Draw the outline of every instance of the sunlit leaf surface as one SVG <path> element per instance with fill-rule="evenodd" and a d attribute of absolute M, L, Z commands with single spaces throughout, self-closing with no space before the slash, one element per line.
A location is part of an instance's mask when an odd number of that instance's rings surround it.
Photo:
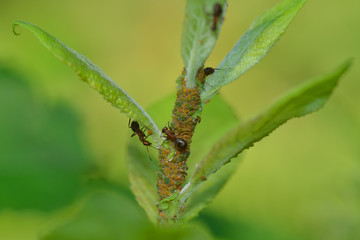
<path fill-rule="evenodd" d="M 80 131 L 81 123 L 71 109 L 65 103 L 46 104 L 34 96 L 29 86 L 22 77 L 7 69 L 0 68 L 0 75 L 0 156 L 0 209 L 9 208 L 21 210 L 25 209 L 52 210 L 69 204 L 83 191 L 85 177 L 90 171 L 90 160 L 81 143 Z"/>
<path fill-rule="evenodd" d="M 16 21 L 13 25 L 14 32 L 16 35 L 15 28 L 18 25 L 23 26 L 32 32 L 49 51 L 66 64 L 73 68 L 80 78 L 101 94 L 109 102 L 130 118 L 139 122 L 141 125 L 146 126 L 153 131 L 154 140 L 158 143 L 160 143 L 160 132 L 148 114 L 144 111 L 142 107 L 136 103 L 136 102 L 97 66 L 87 58 L 67 46 L 56 38 L 35 25 L 24 21 Z"/>
<path fill-rule="evenodd" d="M 213 49 L 217 40 L 225 14 L 226 0 L 188 0 L 185 11 L 185 17 L 182 36 L 181 47 L 181 54 L 184 62 L 185 68 L 187 71 L 186 75 L 187 87 L 193 87 L 196 83 L 195 77 L 198 70 L 204 63 Z M 214 7 L 216 12 L 214 20 Z M 214 6 L 217 4 L 218 8 Z"/>
<path fill-rule="evenodd" d="M 221 87 L 232 82 L 262 59 L 269 51 L 279 39 L 282 34 L 283 34 L 298 12 L 307 0 L 286 0 L 267 11 L 255 20 L 248 31 L 242 36 L 233 48 L 227 55 L 218 67 L 220 70 L 209 76 L 207 80 L 206 80 L 208 84 L 204 85 L 204 90 L 201 95 L 202 102 L 205 102 L 218 92 Z"/>
<path fill-rule="evenodd" d="M 351 62 L 348 61 L 331 73 L 307 82 L 306 83 L 291 91 L 281 98 L 276 101 L 270 108 L 259 115 L 233 129 L 214 146 L 206 157 L 200 161 L 197 165 L 194 173 L 187 184 L 180 193 L 178 198 L 184 202 L 189 198 L 202 182 L 204 178 L 208 178 L 214 173 L 244 150 L 252 146 L 256 142 L 267 136 L 278 127 L 290 119 L 303 116 L 318 110 L 323 107 L 337 84 L 340 78 L 349 67 Z"/>

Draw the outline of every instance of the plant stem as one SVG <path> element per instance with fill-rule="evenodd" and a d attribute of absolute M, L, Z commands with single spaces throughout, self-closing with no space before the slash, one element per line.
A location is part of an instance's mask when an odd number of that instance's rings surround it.
<path fill-rule="evenodd" d="M 159 165 L 158 182 L 157 184 L 160 201 L 159 208 L 160 222 L 164 224 L 174 224 L 184 209 L 176 203 L 176 195 L 182 189 L 188 169 L 187 164 L 187 159 L 190 154 L 190 146 L 196 125 L 200 122 L 201 104 L 199 85 L 192 88 L 186 88 L 185 73 L 185 69 L 177 81 L 178 87 L 177 96 L 172 114 L 172 121 L 169 127 L 178 139 L 181 139 L 187 142 L 187 147 L 183 149 L 176 148 L 175 141 L 169 140 L 169 148 L 163 147 L 159 150 L 159 157 L 160 161 Z M 201 73 L 197 75 L 201 80 L 205 77 Z M 202 73 L 202 69 L 202 68 L 198 71 Z"/>

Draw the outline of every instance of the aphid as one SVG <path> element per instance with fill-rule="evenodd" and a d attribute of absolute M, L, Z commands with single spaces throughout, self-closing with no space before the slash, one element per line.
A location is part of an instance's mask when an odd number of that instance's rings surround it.
<path fill-rule="evenodd" d="M 204 176 L 202 176 L 202 181 L 206 181 L 208 179 Z"/>
<path fill-rule="evenodd" d="M 214 6 L 213 11 L 213 24 L 211 28 L 212 31 L 216 31 L 217 29 L 217 24 L 222 14 L 222 8 L 220 4 L 218 3 L 217 2 Z"/>
<path fill-rule="evenodd" d="M 198 115 L 196 120 L 198 124 L 199 123 L 201 122 L 201 117 L 199 116 Z"/>
<path fill-rule="evenodd" d="M 131 122 L 131 119 L 129 119 L 128 127 L 132 129 L 133 133 L 131 136 L 132 137 L 136 135 L 138 135 L 139 139 L 143 144 L 143 145 L 147 146 L 151 146 L 151 143 L 145 139 L 149 136 L 147 136 L 145 135 L 144 130 L 140 129 L 140 126 L 138 122 L 134 121 Z"/>
<path fill-rule="evenodd" d="M 164 127 L 162 130 L 162 133 L 164 133 L 166 137 L 167 140 L 173 141 L 177 150 L 182 151 L 186 150 L 187 146 L 187 142 L 185 140 L 178 138 L 177 138 L 172 129 L 169 125 L 168 127 Z"/>
<path fill-rule="evenodd" d="M 179 173 L 183 175 L 187 175 L 187 173 L 182 169 L 180 169 Z M 186 170 L 188 170 L 187 168 Z"/>

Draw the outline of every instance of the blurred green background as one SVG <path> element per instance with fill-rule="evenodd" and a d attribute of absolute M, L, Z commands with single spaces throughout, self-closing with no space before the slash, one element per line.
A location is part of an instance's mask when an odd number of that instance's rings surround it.
<path fill-rule="evenodd" d="M 66 233 L 87 227 L 92 230 L 94 239 L 111 239 L 111 237 L 96 238 L 95 232 L 105 232 L 137 229 L 138 234 L 148 234 L 143 211 L 137 207 L 129 190 L 125 160 L 126 143 L 129 139 L 128 119 L 77 78 L 74 72 L 56 59 L 25 29 L 17 29 L 22 33 L 18 38 L 11 32 L 11 24 L 16 20 L 24 20 L 38 25 L 74 49 L 88 57 L 142 105 L 146 107 L 174 92 L 175 82 L 183 67 L 180 55 L 180 41 L 185 1 L 146 0 L 130 1 L 54 1 L 36 0 L 32 1 L 0 0 L 0 240 L 35 239 L 63 226 Z M 233 178 L 210 206 L 199 218 L 200 226 L 218 239 L 284 239 L 351 240 L 360 239 L 360 94 L 360 70 L 357 66 L 360 55 L 359 2 L 354 0 L 337 1 L 309 0 L 285 34 L 264 60 L 236 81 L 222 90 L 221 94 L 242 119 L 247 119 L 268 106 L 276 97 L 309 78 L 328 72 L 349 57 L 354 57 L 354 63 L 323 110 L 307 117 L 290 121 L 248 151 Z M 217 66 L 256 17 L 280 1 L 271 0 L 237 1 L 231 0 L 218 43 L 206 66 Z M 118 220 L 116 213 L 124 210 L 117 203 L 123 203 L 127 210 L 134 208 L 135 213 L 129 221 Z M 68 221 L 77 221 L 79 226 L 68 225 Z M 50 239 L 68 239 L 59 235 Z"/>

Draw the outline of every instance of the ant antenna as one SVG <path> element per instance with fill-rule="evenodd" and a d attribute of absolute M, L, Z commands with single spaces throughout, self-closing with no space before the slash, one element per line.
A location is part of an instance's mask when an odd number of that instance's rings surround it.
<path fill-rule="evenodd" d="M 147 151 L 150 161 L 152 161 L 152 159 L 150 155 L 148 147 L 147 146 Z"/>

